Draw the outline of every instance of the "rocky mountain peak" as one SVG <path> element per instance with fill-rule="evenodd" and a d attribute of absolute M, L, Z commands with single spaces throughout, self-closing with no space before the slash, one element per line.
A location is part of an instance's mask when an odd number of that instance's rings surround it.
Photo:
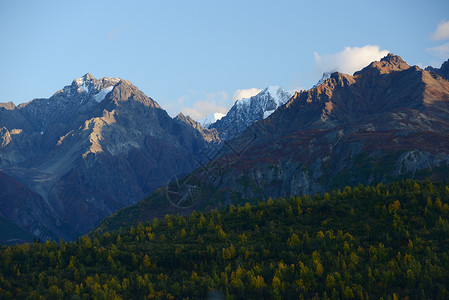
<path fill-rule="evenodd" d="M 63 92 L 70 93 L 84 93 L 82 92 L 94 94 L 100 92 L 101 90 L 115 85 L 123 79 L 119 79 L 121 78 L 104 77 L 101 79 L 97 79 L 90 74 L 91 73 L 87 73 L 79 78 L 73 80 L 71 86 L 67 86 L 62 90 L 57 93 Z"/>
<path fill-rule="evenodd" d="M 334 80 L 331 82 L 335 82 L 335 85 L 342 87 L 343 86 L 353 84 L 355 81 L 352 76 L 338 72 L 335 72 L 330 75 L 330 79 Z"/>
<path fill-rule="evenodd" d="M 90 80 L 95 79 L 90 73 L 86 73 L 82 78 L 85 80 L 83 81 L 87 81 Z"/>
<path fill-rule="evenodd" d="M 379 61 L 382 63 L 383 63 L 382 67 L 389 67 L 395 70 L 401 70 L 408 69 L 410 66 L 399 56 L 398 56 L 391 53 L 388 54 Z"/>
<path fill-rule="evenodd" d="M 87 73 L 81 77 L 78 78 L 73 80 L 72 85 L 72 86 L 76 86 L 79 87 L 88 84 L 93 81 L 97 81 L 96 80 L 90 73 Z"/>
<path fill-rule="evenodd" d="M 117 104 L 125 102 L 130 102 L 135 101 L 142 104 L 147 107 L 161 108 L 158 103 L 146 95 L 142 92 L 128 80 L 120 80 L 114 87 L 111 91 L 110 98 Z"/>
<path fill-rule="evenodd" d="M 184 123 L 191 124 L 198 124 L 198 122 L 194 121 L 191 117 L 187 115 L 187 116 L 180 112 L 174 119 Z"/>
<path fill-rule="evenodd" d="M 174 119 L 175 121 L 179 123 L 183 123 L 199 131 L 201 131 L 202 127 L 200 123 L 192 119 L 189 115 L 184 115 L 181 111 Z"/>
<path fill-rule="evenodd" d="M 51 124 L 61 124 L 64 126 L 77 119 L 79 115 L 89 114 L 93 112 L 98 103 L 102 102 L 118 83 L 123 80 L 117 78 L 105 77 L 99 80 L 93 77 L 89 72 L 84 75 L 73 80 L 71 84 L 58 91 L 51 97 L 47 99 L 36 99 L 27 103 L 20 104 L 18 107 L 21 112 L 34 128 L 34 132 L 44 132 Z"/>
<path fill-rule="evenodd" d="M 278 86 L 270 86 L 266 88 L 260 93 L 261 97 L 263 95 L 267 95 L 269 94 L 274 101 L 280 106 L 284 104 L 291 96 L 291 93 L 284 90 L 282 87 Z"/>
<path fill-rule="evenodd" d="M 194 120 L 189 116 L 182 113 L 179 113 L 173 120 L 178 123 L 184 124 L 192 128 L 200 134 L 204 140 L 210 143 L 220 143 L 221 141 L 218 131 L 214 129 L 203 128 L 201 124 L 198 122 Z"/>
<path fill-rule="evenodd" d="M 10 102 L 4 103 L 0 103 L 0 109 L 2 108 L 6 110 L 13 110 L 17 107 L 15 105 L 11 100 Z"/>
<path fill-rule="evenodd" d="M 354 77 L 361 74 L 374 73 L 372 72 L 383 74 L 388 74 L 397 71 L 403 71 L 411 67 L 399 56 L 390 53 L 384 57 L 379 61 L 372 62 L 372 63 L 360 71 L 354 73 Z"/>
<path fill-rule="evenodd" d="M 256 95 L 246 99 L 237 100 L 229 111 L 225 116 L 208 126 L 209 129 L 213 128 L 217 129 L 222 139 L 226 140 L 234 138 L 241 134 L 246 128 L 255 122 L 267 118 L 279 107 L 286 103 L 291 98 L 292 94 L 278 86 L 269 86 Z"/>

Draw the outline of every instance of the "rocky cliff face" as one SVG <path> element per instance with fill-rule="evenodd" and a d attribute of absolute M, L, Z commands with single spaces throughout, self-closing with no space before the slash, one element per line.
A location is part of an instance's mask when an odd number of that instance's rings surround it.
<path fill-rule="evenodd" d="M 225 144 L 221 156 L 183 179 L 181 186 L 194 187 L 195 193 L 185 193 L 179 186 L 171 185 L 155 192 L 136 206 L 118 212 L 119 218 L 106 219 L 101 225 L 106 228 L 123 225 L 122 220 L 131 220 L 137 216 L 151 218 L 162 212 L 175 212 L 181 210 L 165 199 L 174 191 L 190 197 L 194 205 L 186 206 L 184 211 L 204 209 L 232 203 L 238 203 L 239 199 L 259 199 L 271 196 L 283 196 L 318 193 L 350 185 L 379 183 L 404 178 L 419 178 L 446 179 L 449 171 L 449 81 L 435 74 L 407 64 L 400 57 L 389 54 L 380 61 L 374 62 L 352 76 L 335 72 L 320 85 L 310 90 L 297 93 L 285 104 L 268 117 L 251 125 L 238 137 Z"/>
<path fill-rule="evenodd" d="M 209 144 L 196 129 L 174 120 L 153 100 L 145 95 L 128 81 L 114 78 L 95 79 L 90 74 L 86 74 L 48 99 L 37 99 L 18 107 L 8 104 L 0 108 L 0 113 L 8 114 L 7 118 L 0 119 L 0 164 L 2 171 L 28 187 L 34 194 L 33 201 L 53 212 L 52 221 L 34 216 L 35 221 L 46 225 L 53 232 L 46 235 L 30 230 L 38 237 L 46 238 L 55 236 L 69 238 L 88 231 L 100 220 L 122 207 L 135 203 L 153 190 L 170 182 L 174 175 L 185 174 L 196 168 L 205 158 L 200 154 Z M 48 224 L 57 221 L 67 223 L 68 227 L 59 231 Z M 25 223 L 16 218 L 10 212 L 4 214 L 20 226 L 27 228 Z M 26 204 L 20 209 L 36 209 Z"/>

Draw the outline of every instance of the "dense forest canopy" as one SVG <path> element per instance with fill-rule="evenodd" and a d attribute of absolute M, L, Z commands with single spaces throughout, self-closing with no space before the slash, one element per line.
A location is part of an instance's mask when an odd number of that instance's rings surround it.
<path fill-rule="evenodd" d="M 59 299 L 126 299 L 131 298 L 194 299 L 220 295 L 232 299 L 284 298 L 305 299 L 390 299 L 415 298 L 447 299 L 449 282 L 449 187 L 444 184 L 406 180 L 386 185 L 350 187 L 322 195 L 272 199 L 253 205 L 232 206 L 206 213 L 196 212 L 188 216 L 167 216 L 162 219 L 112 232 L 87 234 L 74 242 L 37 241 L 33 243 L 0 248 L 0 299 L 22 298 L 37 299 L 41 297 Z"/>

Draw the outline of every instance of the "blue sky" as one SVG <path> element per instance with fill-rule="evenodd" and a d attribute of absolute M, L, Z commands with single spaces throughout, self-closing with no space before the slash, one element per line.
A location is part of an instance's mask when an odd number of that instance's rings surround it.
<path fill-rule="evenodd" d="M 194 1 L 23 1 L 0 0 L 0 102 L 12 101 L 17 104 L 41 97 L 49 97 L 74 79 L 88 72 L 97 78 L 107 76 L 127 79 L 155 100 L 173 116 L 182 111 L 197 119 L 215 111 L 225 112 L 237 98 L 250 95 L 269 85 L 279 85 L 289 90 L 310 88 L 321 76 L 321 72 L 335 70 L 349 73 L 389 52 L 399 55 L 411 65 L 438 66 L 449 57 L 449 0 L 351 1 L 347 0 L 289 1 Z"/>

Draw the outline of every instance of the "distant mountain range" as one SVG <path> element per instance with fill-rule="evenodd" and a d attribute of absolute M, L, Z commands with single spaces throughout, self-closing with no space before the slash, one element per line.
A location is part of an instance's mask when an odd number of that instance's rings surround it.
<path fill-rule="evenodd" d="M 379 61 L 374 62 L 352 76 L 334 72 L 318 86 L 307 91 L 298 92 L 269 116 L 251 125 L 236 138 L 228 140 L 217 158 L 177 182 L 156 191 L 136 205 L 119 211 L 115 216 L 103 220 L 99 229 L 108 230 L 141 220 L 145 220 L 175 212 L 188 213 L 194 210 L 202 210 L 264 198 L 319 193 L 348 186 L 386 182 L 404 178 L 429 178 L 437 180 L 448 180 L 449 169 L 449 81 L 434 71 L 423 70 L 416 66 L 410 66 L 398 56 L 390 54 Z M 182 205 L 174 205 L 177 201 L 167 201 L 173 195 L 182 200 Z M 224 121 L 226 116 L 214 124 Z"/>

